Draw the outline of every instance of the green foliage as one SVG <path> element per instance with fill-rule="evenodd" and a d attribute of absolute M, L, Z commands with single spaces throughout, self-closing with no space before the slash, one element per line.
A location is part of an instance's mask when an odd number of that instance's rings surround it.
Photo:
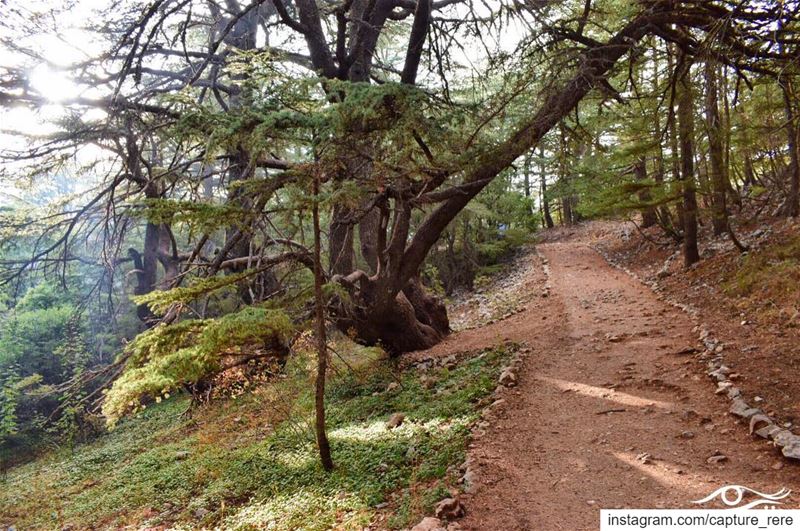
<path fill-rule="evenodd" d="M 480 406 L 494 389 L 497 376 L 512 347 L 491 349 L 462 360 L 455 368 L 430 370 L 428 377 L 436 381 L 434 388 L 424 387 L 416 370 L 399 372 L 386 362 L 366 363 L 348 358 L 354 372 L 347 370 L 331 381 L 328 403 L 331 442 L 336 469 L 327 474 L 319 464 L 312 438 L 313 392 L 305 383 L 309 375 L 298 360 L 287 371 L 288 376 L 240 398 L 208 406 L 208 410 L 196 412 L 197 421 L 182 416 L 187 400 L 176 396 L 121 423 L 116 430 L 96 441 L 11 470 L 6 487 L 0 494 L 0 517 L 20 527 L 106 526 L 117 527 L 134 522 L 142 527 L 164 525 L 176 529 L 214 528 L 240 530 L 264 527 L 277 530 L 361 529 L 370 523 L 378 503 L 389 502 L 392 529 L 408 527 L 454 486 L 457 479 L 446 471 L 464 460 L 469 423 L 478 418 Z M 406 421 L 397 429 L 387 430 L 383 423 L 397 410 L 406 413 Z M 289 416 L 280 420 L 271 405 L 288 403 Z M 386 392 L 388 383 L 398 381 L 399 389 Z"/>
<path fill-rule="evenodd" d="M 632 176 L 621 176 L 613 174 L 606 174 L 588 173 L 580 176 L 572 182 L 572 191 L 566 195 L 578 194 L 581 199 L 578 205 L 578 211 L 585 217 L 601 217 L 625 215 L 644 208 L 670 204 L 680 198 L 680 190 L 676 183 L 657 183 L 650 179 L 639 181 L 634 180 Z M 554 187 L 556 193 L 563 191 L 560 187 Z"/>
<path fill-rule="evenodd" d="M 453 221 L 442 236 L 444 244 L 430 253 L 426 263 L 438 273 L 438 279 L 432 280 L 429 273 L 423 276 L 433 288 L 439 283 L 446 294 L 460 287 L 472 287 L 477 274 L 483 274 L 499 264 L 518 248 L 530 241 L 538 225 L 538 216 L 533 216 L 533 200 L 516 190 L 512 174 L 508 173 L 485 188 Z"/>
<path fill-rule="evenodd" d="M 239 353 L 248 348 L 264 348 L 274 341 L 286 341 L 295 327 L 288 316 L 280 310 L 250 307 L 210 320 L 187 320 L 171 325 L 159 325 L 139 335 L 126 349 L 130 357 L 125 372 L 114 383 L 106 397 L 102 410 L 111 427 L 128 411 L 136 411 L 146 407 L 141 403 L 144 397 L 159 397 L 183 386 L 196 383 L 220 370 L 221 357 L 227 353 Z"/>
<path fill-rule="evenodd" d="M 43 283 L 28 290 L 12 310 L 8 311 L 4 322 L 0 327 L 0 368 L 15 366 L 22 377 L 40 373 L 46 383 L 54 383 L 62 380 L 71 370 L 71 363 L 58 353 L 70 326 L 79 327 L 79 321 L 75 321 L 77 308 L 69 302 L 64 293 L 56 289 L 52 284 Z"/>
<path fill-rule="evenodd" d="M 92 355 L 84 339 L 85 321 L 67 294 L 52 284 L 42 283 L 29 289 L 6 314 L 6 320 L 0 327 L 0 384 L 3 390 L 0 407 L 3 423 L 2 449 L 7 452 L 16 451 L 16 459 L 23 458 L 26 452 L 51 441 L 67 440 L 73 442 L 83 435 L 81 427 L 84 411 L 80 404 L 87 390 L 80 386 L 63 385 L 71 379 L 79 377 L 91 362 Z"/>
<path fill-rule="evenodd" d="M 446 293 L 443 285 L 441 281 L 441 275 L 437 267 L 429 262 L 425 262 L 421 276 L 426 286 L 439 296 L 444 296 Z"/>
<path fill-rule="evenodd" d="M 44 282 L 29 289 L 21 299 L 16 303 L 15 310 L 18 312 L 23 312 L 39 310 L 44 310 L 63 305 L 68 303 L 68 299 L 64 291 L 57 288 L 53 283 L 48 282 Z"/>
<path fill-rule="evenodd" d="M 18 430 L 17 417 L 17 404 L 20 392 L 19 379 L 16 368 L 12 366 L 7 366 L 0 374 L 0 445 L 3 445 L 8 437 L 16 434 Z"/>
<path fill-rule="evenodd" d="M 53 423 L 46 428 L 57 437 L 66 441 L 71 447 L 77 441 L 81 434 L 84 411 L 81 405 L 90 389 L 78 385 L 73 391 L 58 396 L 60 413 Z M 55 352 L 70 367 L 72 379 L 78 379 L 88 367 L 91 355 L 83 337 L 82 324 L 80 318 L 74 314 L 67 323 L 64 340 L 57 348 Z"/>
<path fill-rule="evenodd" d="M 157 224 L 186 224 L 194 231 L 201 233 L 210 233 L 222 227 L 235 227 L 240 226 L 246 217 L 247 211 L 230 204 L 218 205 L 193 201 L 182 201 L 166 199 L 146 199 L 143 203 L 144 208 L 143 215 L 149 222 Z"/>
<path fill-rule="evenodd" d="M 67 325 L 76 309 L 70 305 L 57 306 L 14 313 L 4 325 L 0 334 L 0 366 L 17 364 L 24 375 L 39 373 L 44 377 L 46 382 L 54 382 L 60 380 L 66 374 L 66 367 L 61 358 L 55 352 L 63 340 Z"/>
<path fill-rule="evenodd" d="M 239 282 L 255 274 L 252 269 L 238 274 L 193 279 L 188 286 L 183 286 L 166 290 L 155 290 L 143 295 L 132 297 L 133 302 L 138 305 L 146 304 L 155 314 L 164 315 L 173 304 L 187 304 L 201 297 L 210 295 L 226 288 L 230 288 Z"/>

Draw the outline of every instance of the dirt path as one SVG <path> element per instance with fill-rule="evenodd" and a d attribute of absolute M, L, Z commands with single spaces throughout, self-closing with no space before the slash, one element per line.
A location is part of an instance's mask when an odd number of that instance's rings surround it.
<path fill-rule="evenodd" d="M 549 297 L 535 297 L 521 313 L 490 326 L 457 334 L 434 350 L 445 351 L 483 346 L 504 339 L 526 342 L 532 349 L 519 374 L 519 385 L 505 394 L 506 403 L 492 419 L 486 435 L 473 442 L 469 457 L 478 478 L 474 492 L 463 497 L 468 516 L 459 523 L 465 530 L 572 530 L 599 529 L 599 508 L 698 508 L 690 503 L 725 485 L 738 484 L 773 493 L 783 487 L 795 491 L 786 505 L 794 509 L 800 499 L 799 466 L 783 462 L 778 453 L 752 437 L 726 413 L 727 402 L 715 396 L 710 383 L 693 357 L 677 353 L 696 342 L 692 322 L 683 314 L 659 301 L 648 289 L 609 266 L 597 253 L 585 245 L 567 242 L 542 245 L 538 248 L 550 262 L 552 288 Z M 522 289 L 541 289 L 542 272 Z M 718 452 L 729 458 L 718 464 L 708 464 L 707 459 Z"/>

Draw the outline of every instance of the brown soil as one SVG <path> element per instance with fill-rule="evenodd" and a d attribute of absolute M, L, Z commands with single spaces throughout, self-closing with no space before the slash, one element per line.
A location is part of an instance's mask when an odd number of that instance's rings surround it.
<path fill-rule="evenodd" d="M 739 268 L 740 256 L 723 238 L 714 243 L 708 238 L 703 241 L 704 259 L 689 271 L 683 269 L 680 256 L 673 263 L 668 277 L 657 280 L 657 273 L 668 256 L 680 250 L 676 243 L 670 246 L 656 246 L 634 231 L 629 238 L 618 237 L 623 224 L 604 223 L 585 228 L 588 232 L 601 233 L 602 237 L 596 241 L 614 258 L 644 279 L 657 281 L 667 298 L 689 304 L 698 309 L 700 324 L 725 344 L 725 364 L 733 368 L 740 376 L 735 382 L 749 403 L 756 396 L 765 399 L 757 405 L 782 424 L 789 422 L 800 425 L 800 327 L 797 321 L 798 309 L 795 305 L 800 293 L 800 285 L 789 292 L 771 292 L 767 289 L 760 290 L 751 297 L 739 297 L 724 290 Z M 769 236 L 759 242 L 745 241 L 759 245 L 750 254 L 768 253 L 771 247 L 797 235 L 798 225 L 780 220 L 752 227 L 757 230 L 769 232 Z M 712 245 L 725 249 L 713 253 Z M 655 228 L 649 235 L 655 240 L 657 232 Z"/>
<path fill-rule="evenodd" d="M 600 508 L 699 508 L 691 503 L 724 485 L 742 485 L 772 493 L 784 487 L 800 493 L 799 465 L 784 460 L 777 451 L 764 442 L 751 438 L 746 427 L 727 414 L 728 401 L 713 394 L 714 387 L 693 356 L 678 353 L 686 347 L 696 345 L 695 323 L 684 313 L 659 301 L 650 289 L 610 266 L 585 243 L 594 234 L 585 231 L 565 241 L 539 245 L 540 252 L 549 260 L 551 289 L 548 298 L 540 295 L 543 282 L 541 267 L 533 270 L 522 288 L 537 293 L 522 312 L 488 326 L 455 334 L 442 344 L 417 356 L 442 355 L 486 346 L 506 340 L 525 342 L 531 349 L 518 374 L 519 385 L 502 393 L 506 403 L 494 409 L 486 433 L 471 443 L 468 462 L 479 478 L 470 493 L 462 496 L 468 515 L 458 523 L 466 530 L 572 530 L 599 529 Z M 706 459 L 720 452 L 729 458 L 720 464 L 709 464 Z M 794 508 L 796 495 L 790 496 L 787 506 Z"/>

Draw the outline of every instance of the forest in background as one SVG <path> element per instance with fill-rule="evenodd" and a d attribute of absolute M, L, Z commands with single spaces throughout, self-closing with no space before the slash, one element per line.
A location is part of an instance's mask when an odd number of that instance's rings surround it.
<path fill-rule="evenodd" d="M 180 393 L 204 403 L 230 374 L 281 374 L 300 353 L 314 353 L 316 442 L 326 469 L 333 465 L 325 432 L 325 374 L 340 342 L 380 348 L 393 357 L 436 345 L 451 331 L 444 299 L 479 282 L 540 229 L 602 216 L 628 216 L 642 229 L 659 226 L 665 238 L 681 242 L 686 267 L 699 261 L 698 230 L 705 225 L 746 253 L 749 247 L 736 228 L 757 218 L 797 217 L 800 183 L 797 65 L 799 2 L 689 1 L 674 0 L 475 3 L 468 0 L 221 1 L 157 0 L 112 2 L 72 28 L 59 27 L 60 17 L 77 6 L 3 4 L 0 41 L 5 53 L 0 70 L 0 103 L 4 111 L 0 215 L 0 438 L 4 468 L 49 448 L 93 439 L 126 416 Z M 71 43 L 80 57 L 65 64 L 52 60 L 53 47 Z M 47 129 L 26 132 L 24 120 L 47 120 Z"/>

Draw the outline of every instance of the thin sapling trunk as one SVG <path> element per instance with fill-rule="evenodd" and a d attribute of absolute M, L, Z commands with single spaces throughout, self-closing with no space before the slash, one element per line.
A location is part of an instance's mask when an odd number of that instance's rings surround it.
<path fill-rule="evenodd" d="M 334 465 L 331 455 L 330 446 L 326 431 L 325 412 L 325 386 L 327 367 L 327 344 L 325 320 L 325 304 L 323 294 L 323 276 L 321 260 L 321 236 L 319 216 L 319 178 L 315 175 L 313 179 L 313 191 L 312 210 L 314 241 L 314 279 L 316 335 L 317 341 L 317 370 L 315 386 L 315 432 L 322 466 L 327 471 L 333 470 Z"/>

